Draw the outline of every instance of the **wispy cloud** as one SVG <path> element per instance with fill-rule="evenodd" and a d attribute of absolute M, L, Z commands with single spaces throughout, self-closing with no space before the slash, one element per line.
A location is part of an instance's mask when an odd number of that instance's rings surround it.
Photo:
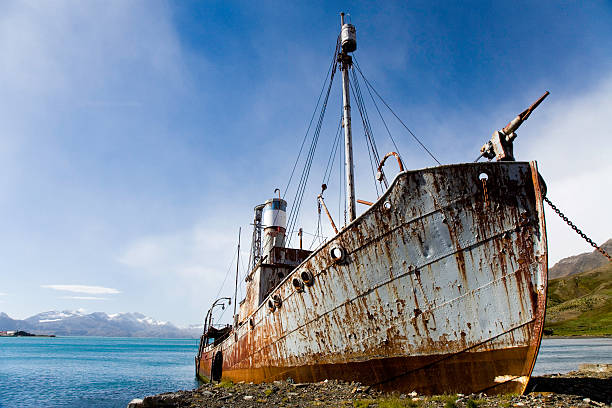
<path fill-rule="evenodd" d="M 206 225 L 197 225 L 192 228 L 165 235 L 158 235 L 144 236 L 130 243 L 117 258 L 118 262 L 131 268 L 142 270 L 154 274 L 161 274 L 172 273 L 188 277 L 214 275 L 220 270 L 224 271 L 226 262 L 231 256 L 235 238 L 232 234 L 218 231 Z"/>
<path fill-rule="evenodd" d="M 0 291 L 0 296 L 5 296 L 8 294 L 1 292 Z"/>
<path fill-rule="evenodd" d="M 41 287 L 60 291 L 64 291 L 76 293 L 80 293 L 97 295 L 106 294 L 116 294 L 121 293 L 118 289 L 103 287 L 99 286 L 77 285 L 66 285 L 56 284 L 54 285 L 41 285 Z"/>
<path fill-rule="evenodd" d="M 62 299 L 66 299 L 83 300 L 108 300 L 108 298 L 97 297 L 89 296 L 64 296 L 60 298 Z"/>

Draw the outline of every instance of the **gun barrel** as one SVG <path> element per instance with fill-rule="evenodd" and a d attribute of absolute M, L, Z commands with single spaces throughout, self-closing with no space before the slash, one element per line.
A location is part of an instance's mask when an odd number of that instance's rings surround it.
<path fill-rule="evenodd" d="M 504 134 L 508 135 L 517 130 L 520 125 L 526 120 L 527 120 L 530 115 L 539 105 L 550 93 L 547 90 L 543 95 L 528 108 L 507 124 L 502 130 Z"/>

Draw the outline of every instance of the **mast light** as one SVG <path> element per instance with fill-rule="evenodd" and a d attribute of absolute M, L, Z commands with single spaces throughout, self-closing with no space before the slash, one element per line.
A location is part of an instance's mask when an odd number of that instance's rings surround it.
<path fill-rule="evenodd" d="M 341 30 L 341 46 L 344 53 L 354 52 L 356 49 L 356 30 L 353 24 L 343 24 Z"/>

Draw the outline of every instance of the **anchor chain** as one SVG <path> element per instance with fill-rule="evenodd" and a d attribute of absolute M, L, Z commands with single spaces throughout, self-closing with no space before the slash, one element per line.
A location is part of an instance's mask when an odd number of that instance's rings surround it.
<path fill-rule="evenodd" d="M 600 247 L 592 240 L 585 234 L 574 224 L 546 197 L 542 199 L 552 208 L 554 212 L 558 215 L 577 233 L 587 242 L 598 251 L 603 255 L 608 258 L 609 261 L 612 261 L 612 257 L 602 248 Z"/>

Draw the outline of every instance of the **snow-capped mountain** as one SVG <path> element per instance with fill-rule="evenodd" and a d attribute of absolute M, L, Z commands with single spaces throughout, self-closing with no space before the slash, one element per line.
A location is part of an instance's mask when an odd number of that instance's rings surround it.
<path fill-rule="evenodd" d="M 102 312 L 86 313 L 82 310 L 75 311 L 51 311 L 40 313 L 22 320 L 14 320 L 4 313 L 0 313 L 0 330 L 22 330 L 38 334 L 53 334 L 61 336 L 93 336 L 116 337 L 130 337 L 197 338 L 201 333 L 201 328 L 180 328 L 169 322 L 159 321 L 139 313 L 125 313 L 107 314 Z"/>

